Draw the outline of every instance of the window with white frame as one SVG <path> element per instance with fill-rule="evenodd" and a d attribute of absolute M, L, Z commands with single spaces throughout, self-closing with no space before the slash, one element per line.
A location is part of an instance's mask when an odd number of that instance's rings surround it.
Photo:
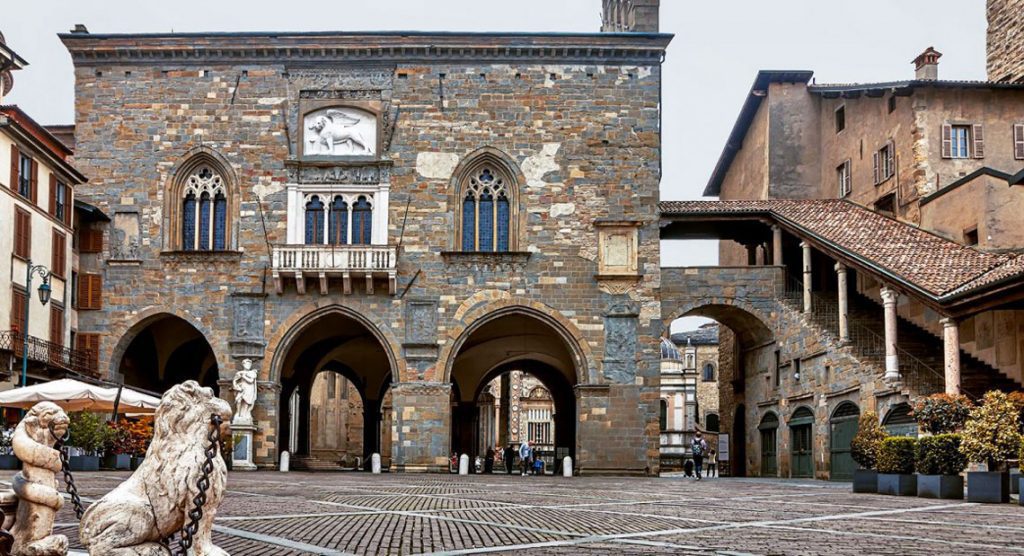
<path fill-rule="evenodd" d="M 950 158 L 970 158 L 970 126 L 964 125 L 953 125 L 951 129 L 951 154 Z"/>
<path fill-rule="evenodd" d="M 846 160 L 836 168 L 837 176 L 839 197 L 842 198 L 850 194 L 852 190 L 851 169 L 851 160 Z"/>
<path fill-rule="evenodd" d="M 373 229 L 374 195 L 370 193 L 354 194 L 326 194 L 314 193 L 305 196 L 304 211 L 303 243 L 310 245 L 324 244 L 331 245 L 368 245 L 373 243 Z"/>

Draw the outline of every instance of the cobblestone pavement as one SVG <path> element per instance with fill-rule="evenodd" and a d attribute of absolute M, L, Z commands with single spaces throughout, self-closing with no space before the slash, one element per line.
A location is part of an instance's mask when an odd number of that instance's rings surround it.
<path fill-rule="evenodd" d="M 234 556 L 276 556 L 366 554 L 774 554 L 958 554 L 1024 554 L 1024 508 L 1016 505 L 980 505 L 961 502 L 851 494 L 848 484 L 747 479 L 713 479 L 696 482 L 678 477 L 648 478 L 587 478 L 433 475 L 338 473 L 230 473 L 229 491 L 219 511 L 215 527 L 216 542 Z M 80 493 L 88 500 L 96 499 L 128 476 L 124 473 L 77 473 Z M 77 548 L 77 524 L 68 504 L 58 517 L 57 532 L 67 534 Z"/>

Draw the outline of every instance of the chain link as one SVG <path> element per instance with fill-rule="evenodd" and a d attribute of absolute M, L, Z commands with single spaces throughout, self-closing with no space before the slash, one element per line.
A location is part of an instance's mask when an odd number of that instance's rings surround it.
<path fill-rule="evenodd" d="M 193 545 L 193 539 L 199 528 L 199 523 L 203 516 L 203 508 L 207 501 L 207 492 L 210 486 L 210 476 L 214 469 L 214 458 L 218 457 L 221 450 L 220 428 L 223 421 L 221 416 L 214 413 L 211 417 L 212 428 L 208 435 L 209 444 L 205 451 L 205 460 L 201 468 L 201 475 L 197 482 L 199 491 L 193 499 L 193 509 L 188 512 L 189 522 L 181 529 L 181 538 L 177 556 L 186 556 Z"/>
<path fill-rule="evenodd" d="M 51 424 L 50 429 L 51 434 L 56 440 L 54 447 L 58 452 L 61 463 L 61 469 L 68 494 L 70 495 L 76 517 L 79 521 L 83 517 L 84 511 L 70 468 L 68 453 L 63 449 L 63 445 L 69 438 L 70 432 L 66 433 L 63 437 L 57 437 Z"/>

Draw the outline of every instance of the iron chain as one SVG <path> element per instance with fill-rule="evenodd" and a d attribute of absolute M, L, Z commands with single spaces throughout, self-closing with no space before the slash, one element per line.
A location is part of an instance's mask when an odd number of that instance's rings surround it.
<path fill-rule="evenodd" d="M 51 434 L 56 440 L 54 447 L 58 452 L 61 463 L 61 469 L 67 492 L 71 499 L 77 520 L 81 520 L 84 510 L 70 468 L 68 453 L 63 448 L 63 444 L 70 437 L 70 432 L 61 437 L 57 437 L 51 425 L 50 430 Z"/>
<path fill-rule="evenodd" d="M 193 539 L 199 528 L 199 524 L 204 514 L 203 509 L 207 501 L 207 492 L 210 486 L 210 477 L 214 469 L 214 458 L 219 457 L 221 450 L 220 428 L 223 421 L 220 415 L 212 414 L 211 419 L 212 427 L 208 435 L 209 443 L 205 451 L 205 460 L 201 468 L 201 475 L 197 482 L 199 491 L 193 499 L 193 509 L 188 512 L 189 522 L 181 529 L 181 539 L 177 556 L 186 556 L 193 545 Z"/>

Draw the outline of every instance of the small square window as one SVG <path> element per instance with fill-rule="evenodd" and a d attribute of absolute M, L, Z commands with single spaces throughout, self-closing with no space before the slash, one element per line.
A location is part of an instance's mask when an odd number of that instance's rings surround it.
<path fill-rule="evenodd" d="M 836 134 L 844 130 L 846 126 L 845 113 L 845 106 L 841 106 L 835 110 L 835 128 Z"/>
<path fill-rule="evenodd" d="M 874 207 L 876 212 L 877 212 L 891 216 L 895 215 L 895 193 L 890 193 L 879 198 L 875 203 Z"/>

